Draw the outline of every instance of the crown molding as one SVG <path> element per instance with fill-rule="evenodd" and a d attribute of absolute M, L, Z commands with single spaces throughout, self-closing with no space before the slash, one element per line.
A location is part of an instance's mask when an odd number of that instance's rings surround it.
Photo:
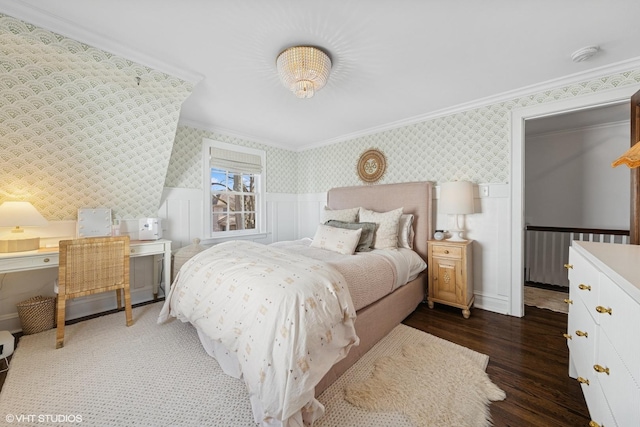
<path fill-rule="evenodd" d="M 408 118 L 344 135 L 338 137 L 299 147 L 294 151 L 302 151 L 331 145 L 361 137 L 386 131 L 441 117 L 459 113 L 531 95 L 551 89 L 555 89 L 605 76 L 640 68 L 640 56 L 631 59 L 581 72 L 550 80 L 540 83 L 505 92 L 432 112 Z"/>
<path fill-rule="evenodd" d="M 189 82 L 195 84 L 204 78 L 202 74 L 181 68 L 158 59 L 119 43 L 105 35 L 96 32 L 60 17 L 18 0 L 0 0 L 0 13 L 13 17 L 88 45 L 122 57 Z"/>

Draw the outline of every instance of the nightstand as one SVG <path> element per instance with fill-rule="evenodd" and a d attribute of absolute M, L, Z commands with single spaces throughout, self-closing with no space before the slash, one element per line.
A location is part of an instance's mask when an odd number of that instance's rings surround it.
<path fill-rule="evenodd" d="M 430 240 L 428 244 L 428 308 L 433 308 L 435 302 L 461 308 L 464 318 L 469 318 L 470 310 L 475 298 L 473 291 L 472 270 L 472 240 L 461 242 L 440 241 Z"/>

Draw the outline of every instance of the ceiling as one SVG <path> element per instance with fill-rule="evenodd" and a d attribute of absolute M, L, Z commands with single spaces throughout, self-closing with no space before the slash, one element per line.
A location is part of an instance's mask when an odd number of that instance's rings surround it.
<path fill-rule="evenodd" d="M 321 1 L 299 0 L 0 0 L 0 11 L 83 42 L 197 82 L 192 95 L 185 101 L 181 114 L 181 123 L 296 150 L 307 148 L 411 122 L 487 98 L 630 60 L 635 65 L 640 56 L 640 26 L 636 25 L 640 10 L 640 0 L 562 0 L 515 1 L 511 0 L 325 0 Z M 285 48 L 299 43 L 319 46 L 329 53 L 333 64 L 328 84 L 311 99 L 298 99 L 281 84 L 276 73 L 276 56 Z M 573 63 L 570 56 L 573 51 L 589 45 L 600 45 L 600 53 L 586 62 Z"/>

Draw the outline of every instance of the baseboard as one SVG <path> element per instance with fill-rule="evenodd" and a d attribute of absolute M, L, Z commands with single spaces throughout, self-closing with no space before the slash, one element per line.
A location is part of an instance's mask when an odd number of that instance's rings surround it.
<path fill-rule="evenodd" d="M 107 292 L 75 299 L 67 302 L 66 310 L 67 314 L 66 319 L 71 320 L 94 315 L 116 309 L 117 305 L 115 294 L 114 292 Z M 12 333 L 21 332 L 22 328 L 17 310 L 16 312 L 7 314 L 0 316 L 0 330 L 7 330 Z M 132 304 L 144 303 L 153 300 L 152 286 L 131 290 L 131 298 Z"/>
<path fill-rule="evenodd" d="M 475 298 L 474 307 L 493 312 L 503 314 L 510 315 L 510 305 L 509 301 L 505 296 L 504 298 L 493 296 L 483 295 L 475 292 Z"/>

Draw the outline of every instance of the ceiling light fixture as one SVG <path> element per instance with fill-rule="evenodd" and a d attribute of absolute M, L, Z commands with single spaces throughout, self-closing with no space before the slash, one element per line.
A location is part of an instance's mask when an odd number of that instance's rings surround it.
<path fill-rule="evenodd" d="M 599 46 L 588 46 L 577 50 L 571 54 L 571 59 L 572 57 L 573 62 L 581 62 L 589 59 L 596 54 L 599 50 Z"/>
<path fill-rule="evenodd" d="M 299 98 L 310 98 L 326 84 L 331 67 L 331 61 L 328 55 L 318 48 L 309 46 L 295 46 L 286 49 L 280 53 L 277 59 L 277 67 L 280 78 L 283 84 Z"/>

